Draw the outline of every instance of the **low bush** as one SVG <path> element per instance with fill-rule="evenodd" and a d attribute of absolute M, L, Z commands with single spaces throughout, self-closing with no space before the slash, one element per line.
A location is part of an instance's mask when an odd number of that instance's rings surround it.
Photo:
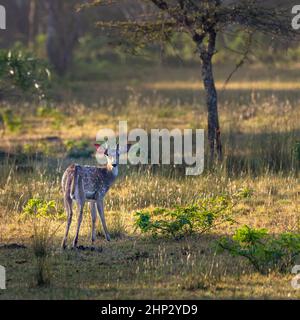
<path fill-rule="evenodd" d="M 48 201 L 46 201 L 42 199 L 37 198 L 33 198 L 28 201 L 23 210 L 22 216 L 20 216 L 24 219 L 31 218 L 41 218 L 60 219 L 64 219 L 65 215 L 63 211 L 59 209 L 55 201 L 54 200 Z"/>
<path fill-rule="evenodd" d="M 237 230 L 231 238 L 223 237 L 217 242 L 218 252 L 228 251 L 233 256 L 240 256 L 246 258 L 258 272 L 265 274 L 271 271 L 290 272 L 292 267 L 296 264 L 296 260 L 300 253 L 300 234 L 287 232 L 279 234 L 277 236 L 269 234 L 268 229 L 259 229 L 251 228 L 246 225 Z"/>
<path fill-rule="evenodd" d="M 13 132 L 17 132 L 21 129 L 22 125 L 22 122 L 20 117 L 14 114 L 14 113 L 11 109 L 7 108 L 0 112 L 0 122 L 2 123 L 3 129 L 3 134 L 7 131 Z"/>
<path fill-rule="evenodd" d="M 93 154 L 95 150 L 92 146 L 90 142 L 86 140 L 77 141 L 73 140 L 70 140 L 65 142 L 65 145 L 67 153 L 67 157 L 72 158 L 90 158 Z"/>
<path fill-rule="evenodd" d="M 226 222 L 234 223 L 233 214 L 233 208 L 236 203 L 234 198 L 229 196 L 224 195 L 224 196 L 207 197 L 203 199 L 199 200 L 195 203 L 187 206 L 179 206 L 173 209 L 157 208 L 150 210 L 143 210 L 135 213 L 136 218 L 135 223 L 136 228 L 141 230 L 142 233 L 149 233 L 153 236 L 164 235 L 171 236 L 175 238 L 181 237 L 196 232 L 200 234 L 207 232 L 219 225 Z"/>

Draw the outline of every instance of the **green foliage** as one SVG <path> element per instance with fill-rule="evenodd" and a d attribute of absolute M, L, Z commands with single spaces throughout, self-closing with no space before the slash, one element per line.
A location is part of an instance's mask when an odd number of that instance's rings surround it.
<path fill-rule="evenodd" d="M 47 106 L 40 106 L 39 108 L 38 106 L 36 113 L 38 117 L 46 118 L 44 117 L 51 118 L 52 120 L 52 125 L 54 129 L 59 130 L 64 121 L 65 117 L 63 113 L 59 110 L 56 108 L 51 107 Z"/>
<path fill-rule="evenodd" d="M 45 156 L 49 157 L 54 155 L 58 153 L 59 152 L 59 148 L 57 145 L 51 144 L 45 141 L 41 142 L 29 143 L 24 143 L 22 146 L 22 151 L 18 153 L 21 154 L 23 153 L 26 156 L 30 158 L 34 157 L 35 158 L 39 158 Z"/>
<path fill-rule="evenodd" d="M 226 222 L 233 223 L 234 221 L 232 215 L 233 213 L 234 199 L 228 196 L 215 196 L 205 198 L 198 201 L 194 204 L 182 207 L 179 206 L 174 209 L 156 208 L 153 210 L 143 210 L 135 213 L 135 226 L 140 229 L 142 233 L 150 233 L 155 237 L 160 234 L 162 235 L 171 236 L 175 238 L 184 236 L 196 232 L 201 234 L 209 231 L 218 225 Z"/>
<path fill-rule="evenodd" d="M 110 74 L 110 73 L 114 67 L 116 62 L 119 63 L 123 60 L 118 56 L 117 52 L 112 51 L 108 46 L 104 46 L 107 41 L 106 36 L 98 37 L 94 37 L 91 35 L 87 35 L 80 38 L 79 41 L 79 45 L 77 50 L 75 50 L 74 57 L 74 63 L 77 67 L 71 70 L 70 77 L 73 79 L 85 80 L 100 79 L 98 78 L 106 79 L 110 79 L 114 76 Z"/>
<path fill-rule="evenodd" d="M 247 199 L 252 197 L 254 192 L 254 190 L 252 190 L 252 189 L 248 187 L 244 187 L 244 188 L 239 189 L 236 194 L 237 197 L 241 199 Z"/>
<path fill-rule="evenodd" d="M 0 50 L 0 90 L 2 97 L 8 97 L 14 95 L 18 95 L 18 90 L 23 93 L 27 92 L 41 99 L 45 98 L 45 92 L 49 85 L 50 77 L 50 72 L 45 63 L 35 58 L 28 53 L 23 53 L 20 51 L 14 51 Z"/>
<path fill-rule="evenodd" d="M 19 131 L 22 125 L 22 123 L 21 118 L 14 114 L 14 113 L 11 109 L 7 108 L 8 109 L 5 109 L 1 112 L 0 110 L 0 122 L 3 123 L 4 127 L 4 131 L 16 132 Z"/>
<path fill-rule="evenodd" d="M 67 151 L 67 156 L 71 158 L 90 158 L 94 152 L 94 148 L 92 147 L 90 142 L 86 140 L 77 141 L 75 140 L 69 140 L 65 142 L 65 146 Z"/>
<path fill-rule="evenodd" d="M 236 231 L 235 235 L 233 236 L 233 240 L 241 242 L 241 243 L 254 245 L 257 241 L 259 241 L 264 238 L 267 234 L 268 233 L 266 229 L 252 229 L 247 226 L 244 226 Z"/>
<path fill-rule="evenodd" d="M 236 231 L 232 238 L 228 238 L 224 237 L 219 240 L 217 245 L 220 252 L 227 251 L 232 255 L 245 257 L 259 273 L 265 274 L 273 270 L 283 272 L 289 272 L 292 267 L 296 262 L 296 260 L 300 253 L 300 234 L 288 233 L 288 232 L 280 234 L 277 236 L 270 235 L 266 229 L 259 229 L 251 228 L 246 225 L 236 230 Z"/>
<path fill-rule="evenodd" d="M 55 201 L 54 200 L 48 201 L 41 199 L 37 198 L 33 198 L 28 201 L 23 210 L 22 217 L 24 219 L 30 218 L 34 218 L 41 219 L 39 218 L 59 219 L 64 219 L 65 217 L 64 212 L 59 210 Z"/>
<path fill-rule="evenodd" d="M 293 149 L 296 160 L 298 160 L 300 163 L 300 141 L 298 141 L 295 143 L 294 150 Z"/>
<path fill-rule="evenodd" d="M 195 45 L 188 35 L 183 33 L 174 33 L 171 38 L 170 41 L 165 44 L 164 52 L 164 59 L 170 62 L 174 60 L 177 64 L 179 60 L 182 60 L 186 62 L 198 62 L 198 57 L 196 53 L 196 49 Z"/>
<path fill-rule="evenodd" d="M 39 106 L 36 111 L 36 115 L 39 117 L 51 117 L 56 116 L 56 115 L 58 111 L 55 109 L 51 108 L 47 106 Z"/>

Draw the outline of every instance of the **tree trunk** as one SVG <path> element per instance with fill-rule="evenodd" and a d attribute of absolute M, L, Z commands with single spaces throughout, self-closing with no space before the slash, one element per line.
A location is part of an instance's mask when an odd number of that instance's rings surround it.
<path fill-rule="evenodd" d="M 34 42 L 35 38 L 36 21 L 37 13 L 37 4 L 36 0 L 30 0 L 29 6 L 28 23 L 29 24 L 28 29 L 28 45 L 31 50 L 33 47 Z"/>
<path fill-rule="evenodd" d="M 56 72 L 61 76 L 65 74 L 72 61 L 73 51 L 78 40 L 79 32 L 78 14 L 74 10 L 74 0 L 67 3 L 65 1 L 57 0 L 47 0 L 48 16 L 48 28 L 47 49 L 48 57 Z"/>
<path fill-rule="evenodd" d="M 210 31 L 209 36 L 208 45 L 204 47 L 201 42 L 201 46 L 198 46 L 200 51 L 200 56 L 202 63 L 202 77 L 204 85 L 206 96 L 206 103 L 208 115 L 208 138 L 210 150 L 210 160 L 213 162 L 215 158 L 215 151 L 217 154 L 218 160 L 222 161 L 223 156 L 222 145 L 221 141 L 219 120 L 218 109 L 218 97 L 214 79 L 213 71 L 212 58 L 215 52 L 215 47 L 216 35 L 215 31 Z"/>

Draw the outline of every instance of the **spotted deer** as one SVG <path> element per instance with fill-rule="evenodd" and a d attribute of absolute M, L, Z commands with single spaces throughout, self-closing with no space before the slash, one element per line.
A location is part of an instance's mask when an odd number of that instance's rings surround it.
<path fill-rule="evenodd" d="M 72 248 L 77 247 L 79 233 L 83 217 L 83 211 L 85 203 L 89 201 L 92 221 L 92 229 L 91 240 L 93 244 L 96 239 L 96 221 L 97 211 L 98 211 L 107 242 L 110 241 L 110 236 L 107 227 L 104 214 L 104 198 L 110 188 L 118 176 L 118 172 L 120 152 L 119 144 L 113 151 L 96 144 L 97 153 L 103 155 L 106 159 L 106 163 L 105 167 L 89 166 L 85 166 L 73 164 L 68 167 L 64 173 L 62 180 L 62 185 L 65 208 L 67 212 L 67 223 L 64 237 L 62 243 L 62 248 L 65 249 L 67 244 L 67 240 L 73 214 L 73 201 L 77 202 L 78 212 L 78 218 L 75 239 L 74 237 Z M 129 152 L 130 145 L 128 145 L 125 152 Z"/>

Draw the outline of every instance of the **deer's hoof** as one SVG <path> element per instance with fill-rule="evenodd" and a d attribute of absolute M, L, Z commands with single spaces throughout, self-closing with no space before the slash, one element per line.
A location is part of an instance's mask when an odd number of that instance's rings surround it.
<path fill-rule="evenodd" d="M 107 241 L 111 241 L 110 235 L 106 235 L 106 239 Z"/>

